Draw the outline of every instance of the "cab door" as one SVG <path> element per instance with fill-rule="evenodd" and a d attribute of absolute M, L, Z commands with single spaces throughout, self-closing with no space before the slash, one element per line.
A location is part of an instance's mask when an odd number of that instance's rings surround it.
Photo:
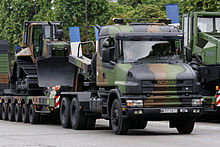
<path fill-rule="evenodd" d="M 114 66 L 116 65 L 112 63 L 114 63 L 115 51 L 115 45 L 113 40 L 108 37 L 103 37 L 99 39 L 99 45 L 97 53 L 97 63 L 96 70 L 97 68 L 96 74 L 96 78 L 97 86 L 114 86 Z M 109 60 L 107 61 L 102 58 L 106 55 L 106 52 L 109 52 L 107 53 L 109 56 Z M 109 40 L 109 46 L 105 46 L 107 40 Z"/>
<path fill-rule="evenodd" d="M 35 25 L 33 26 L 32 37 L 32 45 L 34 58 L 37 60 L 38 59 L 42 56 L 43 40 L 43 32 L 42 25 Z"/>

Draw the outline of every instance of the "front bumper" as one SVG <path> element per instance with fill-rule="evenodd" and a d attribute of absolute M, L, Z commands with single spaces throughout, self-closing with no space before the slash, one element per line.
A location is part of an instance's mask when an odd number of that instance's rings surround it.
<path fill-rule="evenodd" d="M 204 107 L 170 107 L 152 108 L 129 108 L 127 107 L 126 109 L 122 111 L 123 117 L 123 118 L 138 119 L 155 120 L 168 120 L 177 118 L 190 117 L 198 117 L 202 115 L 204 111 L 203 108 Z M 135 110 L 142 110 L 142 114 L 134 114 Z M 173 113 L 171 112 L 164 112 L 164 109 L 169 110 L 174 110 L 177 111 Z M 199 112 L 192 112 L 196 109 L 197 111 L 199 108 Z M 187 109 L 187 113 L 186 111 Z"/>

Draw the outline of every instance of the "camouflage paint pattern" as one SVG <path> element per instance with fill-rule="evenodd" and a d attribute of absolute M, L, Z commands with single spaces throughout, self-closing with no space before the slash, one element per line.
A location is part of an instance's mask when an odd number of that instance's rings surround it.
<path fill-rule="evenodd" d="M 38 112 L 49 113 L 51 112 L 51 108 L 53 109 L 55 106 L 55 101 L 54 103 L 55 99 L 54 98 L 50 98 L 46 96 L 26 96 L 28 97 L 24 96 L 0 96 L 0 103 L 4 103 L 3 102 L 7 104 L 12 103 L 17 104 L 15 103 L 21 104 L 20 106 L 25 103 L 28 104 L 32 104 L 40 108 L 37 109 L 39 110 L 35 109 L 35 111 L 37 110 Z"/>
<path fill-rule="evenodd" d="M 37 59 L 34 55 L 34 47 L 33 36 L 34 26 L 43 26 L 48 25 L 48 22 L 33 22 L 35 23 L 31 23 L 28 28 L 28 34 L 26 34 L 23 31 L 22 45 L 24 49 L 23 49 L 16 54 L 16 57 L 26 56 L 30 56 L 35 64 L 37 60 Z M 56 55 L 54 56 L 64 56 L 59 54 L 63 54 L 60 51 L 64 48 L 65 48 L 67 43 L 64 41 L 59 41 L 56 39 L 55 38 L 52 42 L 50 39 L 42 38 L 43 40 L 43 48 L 38 49 L 41 51 L 41 52 L 39 56 L 44 58 L 48 58 L 49 57 L 48 48 L 47 46 L 49 42 L 54 47 L 52 48 L 56 50 Z M 25 35 L 27 36 L 27 44 L 25 44 Z"/>
<path fill-rule="evenodd" d="M 8 84 L 9 68 L 8 53 L 8 42 L 4 40 L 0 40 L 0 95 L 3 91 L 3 89 L 8 88 Z"/>
<path fill-rule="evenodd" d="M 96 76 L 97 86 L 102 87 L 114 87 L 118 88 L 123 95 L 144 95 L 144 105 L 145 107 L 178 106 L 182 105 L 187 106 L 191 105 L 191 97 L 200 98 L 193 95 L 193 91 L 198 92 L 192 87 L 199 87 L 199 83 L 197 82 L 196 75 L 188 65 L 184 63 L 170 64 L 159 63 L 151 64 L 146 63 L 144 64 L 128 64 L 130 63 L 112 65 L 107 63 L 102 62 L 102 59 L 99 44 L 99 48 L 97 52 L 97 74 Z M 116 25 L 105 27 L 100 31 L 99 38 L 103 38 L 109 36 L 115 38 L 116 33 L 125 32 L 178 32 L 179 30 L 171 26 L 167 26 L 162 24 L 142 25 Z M 188 93 L 190 96 L 186 97 L 183 92 Z"/>

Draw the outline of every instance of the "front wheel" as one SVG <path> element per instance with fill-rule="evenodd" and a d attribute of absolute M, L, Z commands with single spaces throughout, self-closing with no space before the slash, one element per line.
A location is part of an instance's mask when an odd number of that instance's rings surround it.
<path fill-rule="evenodd" d="M 180 134 L 189 134 L 193 131 L 194 127 L 195 121 L 194 119 L 180 119 L 182 120 L 178 120 L 177 125 L 177 130 L 179 133 Z"/>
<path fill-rule="evenodd" d="M 116 135 L 120 135 L 127 134 L 128 129 L 129 125 L 128 121 L 127 119 L 123 119 L 122 116 L 121 107 L 120 103 L 118 99 L 115 99 L 113 102 L 111 109 L 111 124 L 112 128 Z"/>

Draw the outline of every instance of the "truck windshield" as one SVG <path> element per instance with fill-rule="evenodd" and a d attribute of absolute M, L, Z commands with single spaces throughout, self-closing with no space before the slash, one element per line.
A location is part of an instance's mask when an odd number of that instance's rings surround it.
<path fill-rule="evenodd" d="M 220 33 L 220 17 L 198 17 L 198 29 L 202 32 L 215 32 Z"/>
<path fill-rule="evenodd" d="M 181 41 L 179 40 L 159 41 L 126 41 L 120 40 L 119 43 L 119 61 L 127 63 L 128 62 L 163 62 L 161 61 L 162 59 L 164 63 L 165 62 L 172 60 L 180 59 L 181 49 Z"/>

